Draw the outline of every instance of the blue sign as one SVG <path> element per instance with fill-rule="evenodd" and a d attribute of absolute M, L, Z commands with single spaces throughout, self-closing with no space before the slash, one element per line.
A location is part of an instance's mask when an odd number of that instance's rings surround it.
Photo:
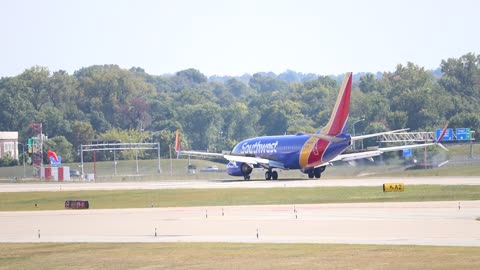
<path fill-rule="evenodd" d="M 443 138 L 442 137 L 442 141 L 452 141 L 454 139 L 453 136 L 453 129 L 451 128 L 447 128 L 446 132 Z M 444 129 L 436 129 L 436 141 L 439 138 L 443 130 Z"/>
<path fill-rule="evenodd" d="M 61 156 L 58 156 L 58 161 L 54 161 L 56 160 L 52 157 L 50 157 L 50 165 L 53 166 L 61 166 Z"/>
<path fill-rule="evenodd" d="M 412 155 L 412 149 L 404 149 L 402 155 L 404 158 L 409 157 L 413 156 Z"/>
<path fill-rule="evenodd" d="M 457 140 L 471 140 L 471 132 L 470 134 L 471 129 L 469 128 L 457 128 L 456 131 L 456 136 Z"/>

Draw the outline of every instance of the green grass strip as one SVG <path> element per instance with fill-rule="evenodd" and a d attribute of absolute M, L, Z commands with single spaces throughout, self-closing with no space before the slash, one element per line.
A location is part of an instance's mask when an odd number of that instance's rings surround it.
<path fill-rule="evenodd" d="M 381 187 L 332 187 L 249 189 L 163 189 L 153 190 L 69 191 L 43 192 L 0 193 L 0 211 L 58 210 L 63 209 L 65 200 L 88 200 L 92 209 L 144 208 L 153 206 L 158 207 L 218 206 L 243 205 L 295 204 L 344 203 L 373 202 L 441 201 L 468 200 L 480 200 L 480 186 L 451 186 L 421 185 L 419 186 L 406 186 L 405 192 L 384 193 Z"/>
<path fill-rule="evenodd" d="M 251 270 L 262 269 L 388 269 L 393 270 L 402 269 L 480 269 L 480 247 L 442 247 L 408 246 L 297 244 L 246 244 L 224 243 L 74 243 L 61 244 L 49 243 L 27 243 L 25 244 L 0 244 L 0 270 L 21 269 L 49 270 L 54 269 L 165 269 L 247 269 Z"/>

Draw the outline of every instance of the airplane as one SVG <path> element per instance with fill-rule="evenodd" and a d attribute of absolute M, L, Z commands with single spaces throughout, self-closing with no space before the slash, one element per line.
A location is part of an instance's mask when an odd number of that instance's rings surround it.
<path fill-rule="evenodd" d="M 250 180 L 250 175 L 254 168 L 262 168 L 266 170 L 265 175 L 265 180 L 278 180 L 278 174 L 276 169 L 283 170 L 298 169 L 310 178 L 320 178 L 327 166 L 335 161 L 351 161 L 365 158 L 373 160 L 372 157 L 380 155 L 385 152 L 416 148 L 422 148 L 433 145 L 437 145 L 448 151 L 440 142 L 445 134 L 448 122 L 436 142 L 428 143 L 379 148 L 374 150 L 356 153 L 341 154 L 351 145 L 352 141 L 408 130 L 403 129 L 351 137 L 347 132 L 347 124 L 349 112 L 352 82 L 352 73 L 348 72 L 345 76 L 333 110 L 327 125 L 313 134 L 305 133 L 298 133 L 294 135 L 264 136 L 247 139 L 238 143 L 229 154 L 194 151 L 184 151 L 180 149 L 180 133 L 177 129 L 175 148 L 177 155 L 185 155 L 210 158 L 223 158 L 228 160 L 227 173 L 232 176 L 243 176 L 244 180 Z"/>

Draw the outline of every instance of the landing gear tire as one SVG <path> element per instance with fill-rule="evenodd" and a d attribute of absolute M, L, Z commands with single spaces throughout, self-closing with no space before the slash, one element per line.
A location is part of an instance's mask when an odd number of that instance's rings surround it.
<path fill-rule="evenodd" d="M 243 174 L 244 178 L 244 180 L 250 180 L 250 174 L 252 171 L 253 170 L 252 167 L 251 167 L 245 163 L 244 162 L 241 166 L 241 170 Z"/>
<path fill-rule="evenodd" d="M 326 167 L 327 166 L 320 166 L 322 167 L 315 168 L 313 171 L 314 177 L 316 178 L 320 178 L 323 171 L 325 171 Z"/>
<path fill-rule="evenodd" d="M 313 170 L 309 170 L 308 173 L 308 175 L 309 179 L 313 179 L 314 178 L 314 174 Z"/>
<path fill-rule="evenodd" d="M 266 171 L 265 174 L 265 179 L 268 180 L 277 180 L 278 178 L 278 172 L 276 171 Z"/>

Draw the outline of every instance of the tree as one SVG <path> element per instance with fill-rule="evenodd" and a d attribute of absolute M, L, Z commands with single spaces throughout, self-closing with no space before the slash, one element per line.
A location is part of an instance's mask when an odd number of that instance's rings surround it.
<path fill-rule="evenodd" d="M 54 107 L 61 110 L 71 107 L 75 105 L 75 98 L 79 95 L 78 88 L 78 83 L 75 77 L 69 75 L 66 71 L 61 70 L 53 73 L 53 75 L 49 79 L 47 83 L 46 95 Z"/>
<path fill-rule="evenodd" d="M 221 132 L 222 142 L 222 149 L 232 149 L 234 145 L 240 141 L 257 135 L 257 131 L 255 130 L 255 126 L 258 120 L 259 116 L 257 112 L 251 109 L 250 110 L 245 103 L 237 102 L 232 104 L 227 108 L 222 113 L 224 120 L 224 124 Z"/>
<path fill-rule="evenodd" d="M 179 108 L 179 117 L 182 123 L 186 133 L 188 133 L 191 143 L 192 148 L 196 150 L 207 150 L 212 151 L 217 148 L 217 142 L 220 140 L 219 135 L 221 131 L 222 124 L 222 120 L 220 116 L 221 108 L 215 103 L 208 102 L 204 104 L 187 105 L 182 108 Z"/>
<path fill-rule="evenodd" d="M 144 81 L 141 77 L 130 71 L 122 69 L 115 65 L 106 65 L 104 66 L 93 66 L 88 68 L 84 68 L 74 73 L 78 80 L 80 90 L 83 94 L 78 100 L 78 106 L 85 112 L 92 116 L 100 116 L 99 120 L 104 119 L 114 127 L 129 128 L 133 128 L 134 125 L 138 125 L 141 119 L 133 123 L 124 121 L 125 116 L 129 119 L 133 119 L 140 114 L 145 120 L 147 116 L 146 108 L 141 106 L 131 110 L 131 105 L 134 100 L 147 100 L 154 97 L 155 93 L 152 85 Z M 91 122 L 96 127 L 96 123 Z M 94 112 L 102 112 L 97 114 Z"/>
<path fill-rule="evenodd" d="M 444 74 L 440 80 L 440 84 L 450 93 L 458 94 L 472 98 L 478 102 L 480 97 L 480 55 L 477 56 L 473 53 L 469 53 L 464 55 L 458 59 L 450 58 L 441 62 L 441 69 Z"/>
<path fill-rule="evenodd" d="M 450 119 L 449 126 L 457 128 L 471 128 L 477 135 L 479 131 L 480 133 L 480 116 L 476 113 L 465 112 L 461 112 L 461 113 L 455 115 Z"/>
<path fill-rule="evenodd" d="M 49 101 L 48 98 L 50 71 L 45 67 L 36 66 L 26 70 L 21 74 L 18 77 L 21 82 L 19 85 L 19 91 L 23 91 L 28 99 L 32 105 L 35 111 L 40 111 L 43 106 Z"/>
<path fill-rule="evenodd" d="M 123 143 L 141 143 L 147 141 L 150 137 L 148 132 L 134 129 L 125 130 L 114 128 L 110 130 L 100 135 L 99 134 L 99 139 L 105 141 L 119 141 Z M 134 159 L 138 154 L 138 157 L 144 157 L 144 150 L 124 150 L 120 152 L 119 159 Z"/>
<path fill-rule="evenodd" d="M 282 109 L 280 104 L 276 104 L 269 107 L 262 111 L 259 123 L 262 127 L 262 131 L 261 134 L 270 135 L 282 135 L 288 132 L 288 121 L 289 119 L 286 111 Z"/>
<path fill-rule="evenodd" d="M 408 63 L 406 67 L 398 65 L 396 71 L 392 73 L 385 73 L 382 79 L 384 84 L 388 86 L 387 96 L 390 101 L 390 109 L 394 112 L 406 112 L 407 116 L 407 120 L 406 125 L 413 130 L 424 130 L 430 128 L 440 122 L 445 122 L 445 114 L 439 114 L 437 109 L 438 105 L 438 101 L 444 100 L 442 96 L 443 94 L 438 86 L 432 73 L 412 63 Z M 390 120 L 389 123 L 400 123 L 395 120 Z M 401 116 L 398 114 L 394 115 L 390 114 L 392 116 Z"/>
<path fill-rule="evenodd" d="M 73 145 L 76 148 L 83 144 L 89 144 L 93 141 L 95 134 L 95 132 L 92 126 L 89 122 L 79 121 L 74 121 L 71 127 L 71 133 L 68 135 L 68 139 Z"/>
<path fill-rule="evenodd" d="M 368 73 L 365 75 L 360 77 L 360 81 L 359 86 L 360 90 L 364 93 L 381 92 L 379 93 L 383 92 L 383 90 L 380 82 L 376 79 L 374 74 L 370 73 Z"/>
<path fill-rule="evenodd" d="M 247 86 L 242 82 L 234 78 L 230 78 L 226 83 L 226 86 L 228 90 L 234 97 L 239 98 L 248 96 L 252 93 L 251 92 Z"/>
<path fill-rule="evenodd" d="M 52 137 L 61 136 L 68 136 L 71 132 L 71 126 L 69 121 L 65 119 L 63 114 L 60 110 L 55 107 L 46 107 L 39 115 L 36 122 L 42 123 L 43 133 L 47 135 Z"/>
<path fill-rule="evenodd" d="M 249 82 L 249 86 L 254 89 L 258 92 L 265 93 L 265 92 L 282 91 L 287 89 L 287 83 L 281 80 L 256 73 L 252 77 Z"/>
<path fill-rule="evenodd" d="M 7 153 L 2 157 L 4 158 L 0 158 L 0 167 L 6 167 L 17 166 L 18 164 L 18 160 L 14 159 L 13 158 L 10 154 L 11 153 Z"/>
<path fill-rule="evenodd" d="M 17 76 L 12 78 L 4 78 L 0 79 L 0 107 L 2 108 L 0 111 L 0 130 L 17 130 L 22 131 L 21 137 L 26 138 L 26 134 L 29 124 L 32 123 L 36 115 L 27 93 L 21 90 L 23 83 Z"/>
<path fill-rule="evenodd" d="M 180 79 L 180 80 L 184 80 L 190 83 L 197 84 L 206 83 L 207 81 L 207 77 L 201 73 L 201 72 L 196 69 L 191 68 L 189 69 L 183 70 L 176 73 L 176 77 Z"/>

